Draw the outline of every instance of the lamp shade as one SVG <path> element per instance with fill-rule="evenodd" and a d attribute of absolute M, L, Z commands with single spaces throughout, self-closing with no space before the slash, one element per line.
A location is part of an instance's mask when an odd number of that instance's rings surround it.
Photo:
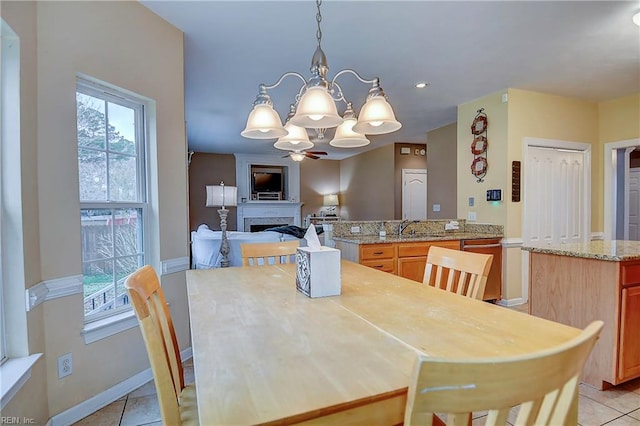
<path fill-rule="evenodd" d="M 353 127 L 357 122 L 357 118 L 353 117 L 351 118 L 345 118 L 342 124 L 337 127 L 334 138 L 328 143 L 333 146 L 343 148 L 350 148 L 361 147 L 369 144 L 370 142 L 364 135 L 353 131 Z"/>
<path fill-rule="evenodd" d="M 332 128 L 338 126 L 343 121 L 338 112 L 333 98 L 325 88 L 320 86 L 315 86 L 307 89 L 301 98 L 297 107 L 295 115 L 291 119 L 292 124 L 306 128 Z"/>
<path fill-rule="evenodd" d="M 401 123 L 397 121 L 391 105 L 385 100 L 384 96 L 373 96 L 368 99 L 362 107 L 358 121 L 353 127 L 353 131 L 363 134 L 386 134 L 397 130 L 402 127 Z"/>
<path fill-rule="evenodd" d="M 206 188 L 207 199 L 206 200 L 206 207 L 214 207 L 237 206 L 237 187 L 233 186 L 221 185 L 207 185 Z"/>
<path fill-rule="evenodd" d="M 313 143 L 309 141 L 307 130 L 305 128 L 294 125 L 290 121 L 285 124 L 284 128 L 288 131 L 288 134 L 279 138 L 274 144 L 275 148 L 283 150 L 305 150 L 314 147 Z"/>
<path fill-rule="evenodd" d="M 339 202 L 337 194 L 330 194 L 328 195 L 324 195 L 323 202 L 323 206 L 338 206 Z"/>
<path fill-rule="evenodd" d="M 249 115 L 245 129 L 240 133 L 244 137 L 254 139 L 272 139 L 287 135 L 287 130 L 282 126 L 280 117 L 270 104 L 256 104 Z"/>

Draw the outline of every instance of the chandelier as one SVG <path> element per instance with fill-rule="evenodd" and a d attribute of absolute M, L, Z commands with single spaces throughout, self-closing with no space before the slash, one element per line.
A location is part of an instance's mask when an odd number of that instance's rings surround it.
<path fill-rule="evenodd" d="M 341 70 L 329 82 L 327 78 L 328 68 L 326 56 L 321 47 L 322 32 L 321 27 L 322 16 L 320 10 L 322 0 L 316 0 L 317 46 L 311 61 L 311 76 L 308 81 L 298 72 L 286 72 L 272 85 L 260 84 L 258 94 L 248 117 L 246 127 L 240 134 L 244 137 L 254 139 L 277 139 L 274 148 L 299 152 L 315 146 L 309 139 L 307 129 L 313 129 L 319 140 L 323 140 L 326 129 L 337 127 L 333 138 L 328 144 L 342 148 L 352 148 L 364 146 L 371 142 L 364 136 L 391 133 L 401 128 L 401 123 L 396 120 L 392 107 L 389 103 L 377 77 L 369 80 L 364 78 L 352 69 Z M 285 78 L 290 76 L 298 77 L 303 83 L 290 107 L 290 111 L 284 126 L 267 92 L 279 86 Z M 354 75 L 361 83 L 372 84 L 358 118 L 354 112 L 352 104 L 346 97 L 336 78 L 347 73 Z M 345 109 L 341 117 L 338 112 L 337 102 L 345 103 Z"/>

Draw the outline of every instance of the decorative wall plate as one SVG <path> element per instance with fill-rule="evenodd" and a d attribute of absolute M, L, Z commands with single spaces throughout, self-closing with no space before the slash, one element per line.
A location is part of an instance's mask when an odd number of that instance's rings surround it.
<path fill-rule="evenodd" d="M 486 130 L 487 126 L 487 117 L 484 115 L 478 115 L 475 119 L 472 124 L 471 129 L 472 134 L 477 135 L 481 134 L 482 133 Z"/>
<path fill-rule="evenodd" d="M 477 177 L 482 176 L 486 173 L 488 164 L 486 158 L 482 157 L 478 157 L 473 160 L 473 161 L 471 165 L 471 173 L 475 176 Z"/>
<path fill-rule="evenodd" d="M 478 136 L 475 136 L 473 141 L 471 145 L 471 151 L 474 155 L 478 155 L 483 153 L 486 151 L 488 143 L 486 137 L 481 135 L 476 135 Z"/>

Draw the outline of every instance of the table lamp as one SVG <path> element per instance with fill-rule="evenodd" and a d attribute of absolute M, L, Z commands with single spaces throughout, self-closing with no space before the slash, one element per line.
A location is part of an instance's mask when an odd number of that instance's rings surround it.
<path fill-rule="evenodd" d="M 220 207 L 217 211 L 220 218 L 220 225 L 222 233 L 222 238 L 220 248 L 220 252 L 222 256 L 221 267 L 229 267 L 229 262 L 228 255 L 230 250 L 226 232 L 227 228 L 227 216 L 229 211 L 226 206 L 237 206 L 237 187 L 233 186 L 226 186 L 222 180 L 220 185 L 206 185 L 206 192 L 207 196 L 206 201 L 206 207 Z"/>
<path fill-rule="evenodd" d="M 330 194 L 328 195 L 324 195 L 323 202 L 323 206 L 328 207 L 327 211 L 329 212 L 328 216 L 336 216 L 336 208 L 339 204 L 338 195 L 336 194 Z"/>

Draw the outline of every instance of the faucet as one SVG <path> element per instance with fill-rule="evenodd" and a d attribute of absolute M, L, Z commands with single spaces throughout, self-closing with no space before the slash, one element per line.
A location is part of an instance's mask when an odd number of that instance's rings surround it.
<path fill-rule="evenodd" d="M 398 227 L 398 237 L 400 237 L 405 229 L 413 223 L 419 222 L 416 220 L 412 220 L 404 219 L 406 220 L 402 220 Z"/>

